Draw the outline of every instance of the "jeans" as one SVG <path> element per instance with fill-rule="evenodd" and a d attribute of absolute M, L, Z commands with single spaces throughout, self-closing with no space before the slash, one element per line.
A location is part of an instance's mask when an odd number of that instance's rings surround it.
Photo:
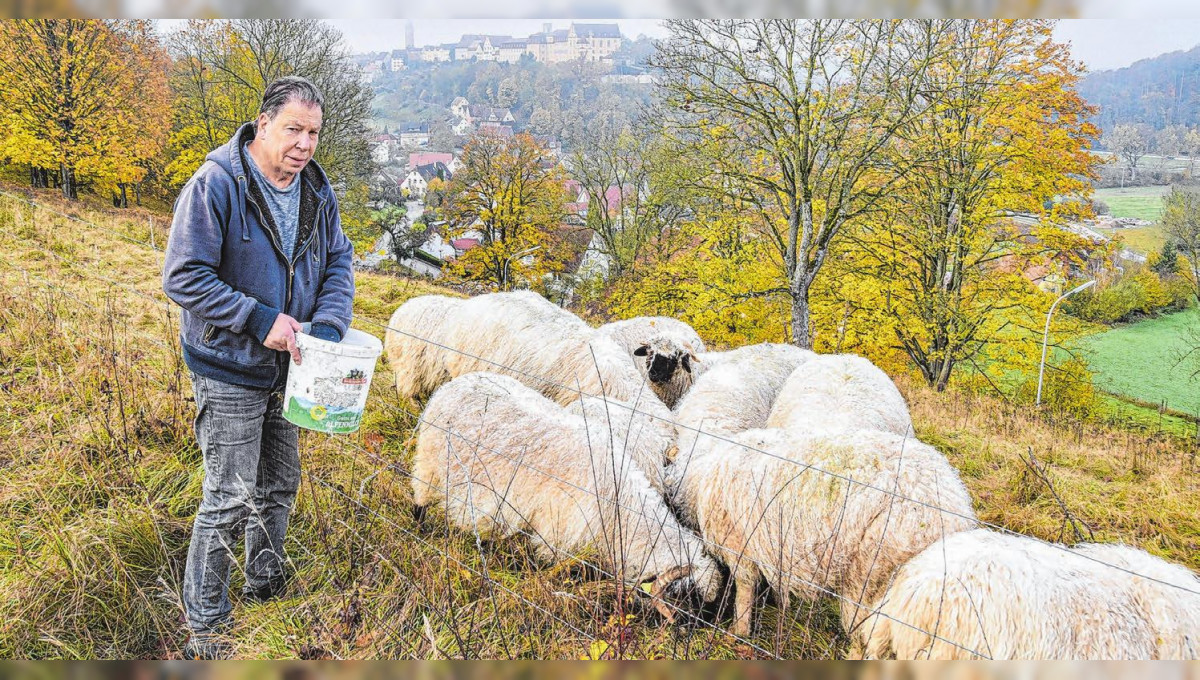
<path fill-rule="evenodd" d="M 231 606 L 227 593 L 237 540 L 245 534 L 245 591 L 282 584 L 284 577 L 284 541 L 289 516 L 300 482 L 297 427 L 282 417 L 283 390 L 243 387 L 192 374 L 197 411 L 195 429 L 205 468 L 202 500 L 195 519 L 183 581 L 183 602 L 189 627 L 199 633 L 214 631 L 228 620 Z"/>

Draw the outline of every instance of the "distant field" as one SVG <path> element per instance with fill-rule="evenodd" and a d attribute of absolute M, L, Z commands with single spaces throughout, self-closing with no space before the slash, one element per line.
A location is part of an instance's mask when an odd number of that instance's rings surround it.
<path fill-rule="evenodd" d="M 1090 362 L 1098 387 L 1148 402 L 1158 403 L 1165 400 L 1169 408 L 1189 413 L 1200 413 L 1200 382 L 1189 379 L 1187 371 L 1176 365 L 1175 353 L 1181 348 L 1186 329 L 1191 324 L 1200 324 L 1200 308 L 1116 328 L 1084 339 L 1084 346 L 1093 353 Z"/>
<path fill-rule="evenodd" d="M 1162 215 L 1162 196 L 1169 192 L 1169 187 L 1161 186 L 1137 187 L 1100 189 L 1095 191 L 1094 197 L 1103 201 L 1110 207 L 1113 217 L 1134 217 L 1151 221 L 1157 221 Z"/>
<path fill-rule="evenodd" d="M 1123 229 L 1096 229 L 1107 236 L 1112 237 L 1119 236 L 1127 247 L 1142 254 L 1147 254 L 1161 251 L 1166 239 L 1160 226 L 1153 226 Z"/>
<path fill-rule="evenodd" d="M 1161 186 L 1135 187 L 1100 189 L 1095 191 L 1094 197 L 1105 202 L 1110 208 L 1112 215 L 1116 217 L 1134 217 L 1155 222 L 1162 216 L 1162 196 L 1169 192 L 1169 187 Z M 1107 236 L 1120 236 L 1126 246 L 1135 251 L 1146 254 L 1160 251 L 1166 240 L 1160 227 L 1155 224 L 1150 226 L 1127 229 L 1098 229 Z"/>

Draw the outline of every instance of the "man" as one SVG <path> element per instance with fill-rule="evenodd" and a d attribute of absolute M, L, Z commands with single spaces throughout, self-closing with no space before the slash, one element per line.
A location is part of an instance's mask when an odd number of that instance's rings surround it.
<path fill-rule="evenodd" d="M 182 598 L 191 635 L 184 653 L 187 658 L 221 658 L 229 653 L 220 637 L 231 612 L 228 588 L 236 541 L 245 534 L 244 599 L 259 602 L 279 595 L 285 584 L 284 541 L 289 515 L 300 482 L 297 427 L 282 418 L 282 394 L 290 357 L 302 362 L 294 337 L 303 322 L 311 322 L 311 335 L 338 343 L 348 328 L 353 296 L 352 247 L 341 229 L 337 199 L 322 169 L 312 160 L 322 123 L 323 97 L 304 77 L 285 77 L 268 85 L 256 120 L 243 125 L 228 143 L 211 152 L 178 196 L 163 271 L 163 291 L 181 306 L 181 339 L 184 359 L 191 373 L 197 410 L 195 429 L 205 468 L 203 496 L 194 524 L 184 577 Z"/>

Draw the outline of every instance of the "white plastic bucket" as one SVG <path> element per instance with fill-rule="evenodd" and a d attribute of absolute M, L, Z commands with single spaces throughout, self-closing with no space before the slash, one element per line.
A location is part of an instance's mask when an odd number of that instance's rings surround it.
<path fill-rule="evenodd" d="M 350 328 L 339 344 L 319 339 L 301 332 L 296 333 L 296 342 L 301 354 L 301 365 L 291 360 L 284 398 L 284 418 L 298 426 L 317 431 L 340 434 L 351 433 L 359 428 L 377 358 L 382 352 L 382 343 L 376 336 Z"/>

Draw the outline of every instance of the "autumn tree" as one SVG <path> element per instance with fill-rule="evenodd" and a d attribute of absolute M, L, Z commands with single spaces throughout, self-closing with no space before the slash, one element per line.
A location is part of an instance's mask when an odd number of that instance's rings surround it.
<path fill-rule="evenodd" d="M 1198 302 L 1200 302 L 1200 191 L 1191 188 L 1173 187 L 1171 192 L 1163 197 L 1164 210 L 1160 222 L 1169 240 L 1174 244 L 1176 251 L 1184 256 L 1186 264 L 1182 269 L 1192 285 Z"/>
<path fill-rule="evenodd" d="M 418 247 L 422 245 L 426 240 L 424 224 L 415 224 L 408 219 L 406 210 L 403 206 L 388 205 L 378 210 L 373 211 L 371 219 L 376 228 L 376 233 L 386 234 L 390 255 L 398 261 L 411 258 Z"/>
<path fill-rule="evenodd" d="M 158 156 L 166 137 L 168 100 L 164 73 L 165 60 L 147 21 L 49 20 L 0 21 L 0 98 L 4 103 L 0 133 L 0 157 L 30 166 L 33 185 L 46 187 L 52 172 L 65 197 L 75 199 L 81 183 L 119 190 L 144 178 L 148 164 Z"/>
<path fill-rule="evenodd" d="M 316 20 L 264 20 L 192 21 L 171 36 L 169 42 L 175 65 L 171 82 L 179 98 L 171 141 L 175 158 L 168 169 L 175 182 L 182 183 L 194 172 L 208 152 L 227 141 L 240 125 L 256 117 L 263 90 L 271 81 L 286 75 L 301 75 L 312 81 L 323 93 L 325 100 L 321 137 L 315 157 L 335 183 L 364 182 L 371 168 L 367 139 L 367 125 L 373 93 L 369 85 L 359 81 L 340 31 Z"/>
<path fill-rule="evenodd" d="M 1038 20 L 1004 21 L 939 21 L 945 46 L 924 77 L 924 90 L 937 93 L 937 105 L 911 120 L 887 154 L 917 159 L 894 184 L 884 212 L 853 233 L 859 270 L 869 270 L 880 289 L 879 307 L 891 317 L 894 337 L 931 387 L 944 390 L 956 365 L 973 360 L 983 347 L 1001 337 L 1011 341 L 1012 335 L 1002 334 L 1035 306 L 1025 293 L 1037 293 L 1019 274 L 1033 265 L 1047 266 L 1049 256 L 1070 255 L 1092 245 L 1058 227 L 1063 219 L 1083 213 L 1097 161 L 1088 148 L 1097 131 L 1087 120 L 1096 112 L 1075 91 L 1083 66 L 1071 60 L 1068 45 L 1053 42 L 1051 22 Z M 1008 219 L 1011 212 L 1037 214 L 1041 222 L 1024 231 Z"/>
<path fill-rule="evenodd" d="M 674 158 L 664 140 L 619 118 L 610 122 L 599 122 L 589 126 L 573 143 L 569 160 L 572 176 L 580 185 L 587 198 L 586 226 L 596 234 L 599 254 L 606 259 L 608 280 L 619 278 L 639 261 L 648 246 L 668 228 L 678 223 L 689 211 L 687 186 L 680 179 Z"/>
<path fill-rule="evenodd" d="M 470 139 L 461 156 L 462 166 L 447 185 L 444 212 L 447 238 L 454 239 L 470 235 L 478 236 L 481 245 L 467 251 L 448 268 L 450 274 L 460 279 L 485 282 L 507 291 L 521 284 L 535 284 L 546 274 L 561 271 L 568 256 L 561 239 L 567 198 L 561 169 L 549 161 L 549 152 L 526 133 L 505 137 L 489 132 L 481 132 Z"/>
<path fill-rule="evenodd" d="M 660 115 L 669 133 L 683 144 L 685 152 L 702 155 L 712 172 L 711 192 L 738 196 L 749 207 L 744 218 L 755 221 L 762 237 L 779 251 L 781 268 L 776 284 L 758 294 L 789 296 L 792 341 L 803 347 L 813 346 L 809 295 L 837 234 L 846 226 L 872 212 L 889 193 L 902 158 L 884 159 L 882 152 L 921 109 L 924 73 L 945 41 L 935 34 L 935 23 L 906 21 L 751 20 L 675 20 L 667 22 L 671 37 L 661 42 L 652 62 L 662 72 L 661 91 L 665 105 Z"/>

